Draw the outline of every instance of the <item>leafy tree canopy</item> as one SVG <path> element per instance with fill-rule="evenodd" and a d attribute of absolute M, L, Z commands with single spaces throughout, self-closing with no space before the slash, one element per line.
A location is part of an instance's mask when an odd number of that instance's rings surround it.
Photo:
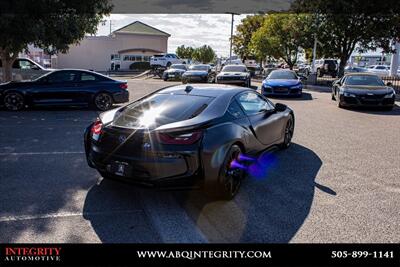
<path fill-rule="evenodd" d="M 112 8 L 108 0 L 87 0 L 83 1 L 69 0 L 26 0 L 22 1 L 2 1 L 1 5 L 0 24 L 0 55 L 3 65 L 3 77 L 7 80 L 11 80 L 11 65 L 20 52 L 25 51 L 30 43 L 43 49 L 48 53 L 66 52 L 70 44 L 78 43 L 86 34 L 95 34 L 97 30 L 97 26 L 103 16 L 109 14 Z"/>
<path fill-rule="evenodd" d="M 195 60 L 207 64 L 205 63 L 210 63 L 214 61 L 216 57 L 216 53 L 214 51 L 211 47 L 207 45 L 203 45 L 202 47 L 196 48 L 194 50 L 193 55 L 193 59 Z"/>
<path fill-rule="evenodd" d="M 313 16 L 309 14 L 271 14 L 266 16 L 263 24 L 252 36 L 250 44 L 250 48 L 255 52 L 258 57 L 264 58 L 268 56 L 277 59 L 283 59 L 291 69 L 297 61 L 299 54 L 303 48 L 307 48 L 312 44 L 312 39 L 313 23 L 312 25 Z"/>
<path fill-rule="evenodd" d="M 249 45 L 253 34 L 255 32 L 261 27 L 264 21 L 265 17 L 264 15 L 256 15 L 252 16 L 247 16 L 246 18 L 242 19 L 241 24 L 237 25 L 236 32 L 232 39 L 233 50 L 235 54 L 237 54 L 240 58 L 245 59 L 249 57 L 253 57 L 258 55 L 251 48 Z"/>
<path fill-rule="evenodd" d="M 183 44 L 176 49 L 176 54 L 181 58 L 186 59 L 190 59 L 190 61 L 193 57 L 194 48 L 190 47 L 185 47 Z"/>
<path fill-rule="evenodd" d="M 314 23 L 315 33 L 321 45 L 317 47 L 325 57 L 334 57 L 340 59 L 339 75 L 344 74 L 344 68 L 352 53 L 356 50 L 362 51 L 371 50 L 382 48 L 387 52 L 393 52 L 392 45 L 394 40 L 399 37 L 400 27 L 400 7 L 397 1 L 390 0 L 386 1 L 370 1 L 354 0 L 350 1 L 342 0 L 295 0 L 292 5 L 293 11 L 297 12 L 314 14 Z"/>

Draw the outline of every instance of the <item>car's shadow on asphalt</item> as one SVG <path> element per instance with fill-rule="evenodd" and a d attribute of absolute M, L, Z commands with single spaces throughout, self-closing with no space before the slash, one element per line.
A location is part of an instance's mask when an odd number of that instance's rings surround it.
<path fill-rule="evenodd" d="M 385 110 L 380 107 L 346 107 L 342 109 L 353 112 L 357 112 L 370 114 L 375 115 L 394 116 L 400 116 L 400 105 L 399 107 L 396 103 L 392 110 Z"/>
<path fill-rule="evenodd" d="M 266 175 L 249 178 L 244 182 L 238 197 L 231 201 L 220 201 L 209 198 L 200 190 L 174 191 L 155 191 L 151 189 L 144 189 L 111 181 L 104 181 L 92 187 L 86 197 L 84 207 L 84 217 L 91 222 L 92 227 L 102 242 L 181 242 L 185 240 L 183 236 L 189 225 L 193 225 L 193 231 L 199 231 L 205 240 L 198 242 L 236 242 L 259 243 L 270 242 L 287 243 L 293 238 L 309 214 L 314 195 L 314 190 L 316 186 L 326 193 L 336 195 L 334 191 L 322 185 L 316 184 L 314 181 L 322 164 L 321 160 L 312 150 L 294 143 L 289 149 L 273 153 L 271 163 L 265 171 Z M 142 214 L 118 214 L 118 211 L 130 210 L 139 203 L 146 211 Z M 111 220 L 106 220 L 101 216 L 95 215 L 93 211 L 101 212 L 116 211 Z M 167 228 L 173 218 L 181 221 L 182 217 L 188 217 L 190 222 Z M 175 232 L 163 234 L 169 236 L 177 236 L 166 241 L 158 231 L 160 230 Z M 159 208 L 165 206 L 165 210 L 152 211 L 152 206 L 149 202 L 158 203 Z M 176 205 L 166 204 L 171 198 Z M 149 217 L 149 212 L 154 219 L 142 219 Z M 152 220 L 158 222 L 155 228 Z M 176 218 L 169 214 L 176 213 Z"/>

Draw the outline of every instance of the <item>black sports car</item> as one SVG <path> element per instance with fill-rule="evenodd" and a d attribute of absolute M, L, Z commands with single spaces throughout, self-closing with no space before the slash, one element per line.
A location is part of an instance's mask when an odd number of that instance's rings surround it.
<path fill-rule="evenodd" d="M 381 78 L 376 75 L 364 73 L 354 73 L 346 75 L 339 80 L 333 83 L 332 92 L 332 100 L 336 100 L 338 107 L 353 106 L 384 107 L 383 108 L 390 110 L 394 107 L 395 101 L 395 90 L 391 87 L 391 84 L 385 85 Z"/>
<path fill-rule="evenodd" d="M 215 77 L 215 72 L 213 71 L 211 66 L 207 64 L 201 64 L 197 65 L 193 65 L 189 67 L 188 71 L 185 72 L 182 76 L 182 83 L 187 84 L 185 83 L 197 82 L 201 82 L 205 83 L 210 82 L 210 83 L 214 81 Z"/>
<path fill-rule="evenodd" d="M 104 178 L 125 180 L 142 184 L 164 186 L 202 185 L 206 190 L 226 199 L 231 199 L 237 192 L 246 172 L 237 161 L 243 160 L 276 145 L 283 148 L 289 147 L 293 134 L 295 121 L 293 111 L 284 104 L 274 104 L 254 90 L 246 88 L 216 85 L 182 85 L 162 89 L 126 106 L 102 113 L 97 120 L 86 129 L 84 141 L 88 165 L 97 169 Z"/>
<path fill-rule="evenodd" d="M 90 71 L 71 69 L 65 69 L 63 70 L 57 70 L 46 74 L 33 81 L 11 82 L 0 84 L 0 102 L 9 110 L 17 111 L 29 106 L 59 105 L 78 106 L 92 106 L 103 111 L 110 109 L 114 103 L 124 103 L 129 101 L 129 95 L 127 83 L 123 81 L 118 81 L 97 73 Z"/>
<path fill-rule="evenodd" d="M 223 84 L 233 84 L 242 85 L 246 87 L 251 87 L 251 76 L 245 65 L 226 65 L 216 77 L 216 83 Z"/>
<path fill-rule="evenodd" d="M 185 73 L 188 69 L 186 65 L 184 64 L 172 64 L 169 69 L 164 71 L 163 74 L 163 79 L 164 81 L 173 80 L 181 80 L 183 73 Z"/>

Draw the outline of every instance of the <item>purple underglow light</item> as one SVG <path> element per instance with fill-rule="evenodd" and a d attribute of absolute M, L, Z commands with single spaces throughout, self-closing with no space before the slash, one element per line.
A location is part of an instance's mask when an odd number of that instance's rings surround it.
<path fill-rule="evenodd" d="M 271 153 L 265 153 L 256 158 L 241 154 L 239 155 L 238 159 L 233 161 L 231 164 L 231 168 L 238 168 L 246 171 L 249 176 L 250 177 L 257 180 L 262 180 L 266 179 L 270 175 L 268 175 L 272 168 L 276 165 L 277 159 L 275 155 Z"/>
<path fill-rule="evenodd" d="M 231 168 L 236 168 L 244 170 L 248 169 L 247 168 L 247 167 L 241 164 L 236 160 L 233 160 L 230 165 Z"/>
<path fill-rule="evenodd" d="M 243 154 L 240 154 L 238 158 L 239 161 L 256 161 L 256 159 L 252 157 L 247 156 Z"/>

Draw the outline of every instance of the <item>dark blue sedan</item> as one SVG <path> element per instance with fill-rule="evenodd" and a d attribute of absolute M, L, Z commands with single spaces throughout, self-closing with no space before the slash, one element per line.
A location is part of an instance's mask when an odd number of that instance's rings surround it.
<path fill-rule="evenodd" d="M 97 109 L 103 111 L 110 109 L 114 103 L 124 103 L 129 101 L 129 95 L 127 82 L 115 80 L 101 74 L 91 71 L 71 69 L 63 69 L 54 71 L 46 74 L 35 80 L 29 81 L 11 82 L 0 84 L 0 104 L 3 104 L 6 109 L 15 111 L 20 110 L 28 106 L 89 106 Z"/>
<path fill-rule="evenodd" d="M 288 70 L 273 70 L 262 83 L 262 87 L 261 90 L 263 95 L 268 96 L 297 96 L 301 98 L 302 94 L 303 85 L 301 79 L 294 71 Z"/>

